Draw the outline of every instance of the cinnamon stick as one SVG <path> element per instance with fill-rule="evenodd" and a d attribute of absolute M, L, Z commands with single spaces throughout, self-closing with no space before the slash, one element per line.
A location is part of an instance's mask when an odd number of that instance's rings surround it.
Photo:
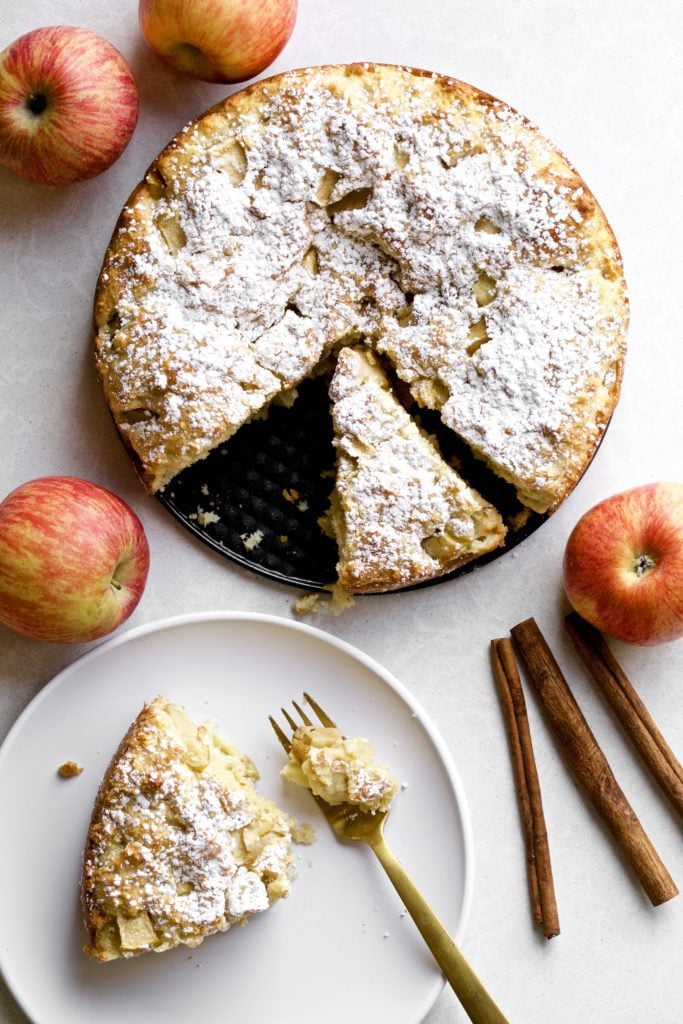
<path fill-rule="evenodd" d="M 547 835 L 539 781 L 528 722 L 525 699 L 514 656 L 512 645 L 509 639 L 492 640 L 491 649 L 493 670 L 500 694 L 508 734 L 524 838 L 531 903 L 534 920 L 541 925 L 547 939 L 559 934 L 560 930 Z"/>
<path fill-rule="evenodd" d="M 644 888 L 653 905 L 659 905 L 678 895 L 678 890 L 620 787 L 603 753 L 591 731 L 560 669 L 534 619 L 530 618 L 514 627 L 511 632 L 528 674 L 544 706 L 571 769 L 620 846 L 625 856 Z"/>
<path fill-rule="evenodd" d="M 565 617 L 565 627 L 585 665 L 643 759 L 666 795 L 678 812 L 683 816 L 683 768 L 661 733 L 638 694 L 611 651 L 601 633 L 574 612 Z"/>

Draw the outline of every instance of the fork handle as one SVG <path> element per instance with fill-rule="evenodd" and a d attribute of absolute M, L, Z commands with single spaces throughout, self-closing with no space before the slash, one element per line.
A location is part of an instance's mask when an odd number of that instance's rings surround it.
<path fill-rule="evenodd" d="M 444 926 L 410 878 L 382 835 L 377 841 L 370 844 L 443 973 L 468 1015 L 473 1024 L 510 1024 L 492 998 Z"/>

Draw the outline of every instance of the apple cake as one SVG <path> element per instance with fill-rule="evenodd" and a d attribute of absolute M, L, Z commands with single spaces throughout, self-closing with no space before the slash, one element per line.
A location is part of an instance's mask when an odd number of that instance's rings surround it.
<path fill-rule="evenodd" d="M 288 894 L 292 819 L 255 790 L 258 773 L 253 764 L 210 725 L 194 726 L 183 709 L 160 696 L 145 706 L 125 736 L 100 785 L 88 832 L 82 872 L 82 899 L 89 940 L 84 952 L 102 962 L 152 951 L 161 952 L 183 944 L 194 948 L 207 936 L 243 922 Z"/>
<path fill-rule="evenodd" d="M 330 805 L 348 803 L 371 813 L 382 812 L 388 809 L 399 787 L 398 781 L 387 767 L 376 763 L 374 750 L 367 739 L 360 737 L 346 737 L 335 727 L 303 725 L 295 729 L 287 763 L 281 773 L 285 779 L 306 787 Z"/>
<path fill-rule="evenodd" d="M 393 396 L 387 376 L 370 350 L 347 347 L 340 352 L 330 387 L 337 459 L 336 481 L 329 514 L 339 549 L 338 578 L 347 593 L 383 592 L 403 585 L 406 579 L 418 583 L 442 574 L 500 545 L 506 532 L 500 515 L 463 481 L 443 459 L 431 438 L 427 436 Z"/>
<path fill-rule="evenodd" d="M 236 93 L 187 126 L 156 159 L 124 208 L 100 273 L 95 304 L 95 360 L 114 419 L 150 492 L 163 489 L 180 471 L 205 457 L 276 400 L 290 399 L 294 388 L 347 346 L 361 344 L 383 356 L 419 406 L 437 412 L 444 426 L 495 474 L 513 487 L 523 506 L 542 513 L 552 512 L 572 489 L 595 451 L 619 395 L 628 311 L 619 249 L 603 212 L 575 169 L 530 123 L 504 103 L 464 83 L 436 74 L 387 65 L 353 64 L 289 71 Z"/>

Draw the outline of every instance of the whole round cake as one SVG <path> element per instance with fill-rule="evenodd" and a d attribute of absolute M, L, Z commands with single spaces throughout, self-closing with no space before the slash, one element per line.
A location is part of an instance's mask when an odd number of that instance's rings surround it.
<path fill-rule="evenodd" d="M 335 357 L 348 345 L 374 355 L 384 391 L 395 389 L 431 411 L 533 511 L 552 512 L 572 489 L 590 460 L 619 397 L 628 309 L 619 249 L 602 210 L 574 168 L 528 121 L 499 100 L 452 78 L 388 65 L 356 64 L 289 71 L 236 93 L 184 129 L 156 159 L 124 208 L 105 258 L 94 305 L 97 366 L 114 419 L 151 493 L 164 488 L 180 471 L 208 455 L 274 401 L 288 402 L 303 379 L 334 367 Z M 374 550 L 354 546 L 354 573 L 345 573 L 344 586 L 352 591 L 395 588 L 438 575 L 504 542 L 505 528 L 495 509 L 487 509 L 488 534 L 481 529 L 483 499 L 472 489 L 462 507 L 477 506 L 477 522 L 468 525 L 464 512 L 454 533 L 452 510 L 437 514 L 433 482 L 458 468 L 426 469 L 442 456 L 425 430 L 411 440 L 400 401 L 381 400 L 382 416 L 397 415 L 396 432 L 407 439 L 396 460 L 383 430 L 385 451 L 364 445 L 362 486 L 356 473 L 359 424 L 356 409 L 353 445 L 342 433 L 349 416 L 335 416 L 336 444 L 345 461 L 327 522 L 348 541 L 358 494 L 383 529 L 365 531 Z M 391 572 L 382 573 L 382 557 L 391 547 Z M 448 557 L 441 557 L 440 537 L 446 532 Z M 411 541 L 404 559 L 401 537 Z"/>

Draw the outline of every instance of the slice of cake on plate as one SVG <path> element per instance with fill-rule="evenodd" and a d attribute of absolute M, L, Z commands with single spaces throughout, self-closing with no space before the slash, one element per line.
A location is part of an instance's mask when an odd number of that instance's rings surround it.
<path fill-rule="evenodd" d="M 82 899 L 89 940 L 84 952 L 102 962 L 151 951 L 162 952 L 179 945 L 196 946 L 207 936 L 243 922 L 288 894 L 292 819 L 255 790 L 258 773 L 251 761 L 208 725 L 195 726 L 180 707 L 159 696 L 143 709 L 122 741 L 101 783 L 87 834 L 82 875 Z"/>
<path fill-rule="evenodd" d="M 339 546 L 338 578 L 342 588 L 351 593 L 381 592 L 428 580 L 445 573 L 499 546 L 505 538 L 505 528 L 499 513 L 461 479 L 444 460 L 430 437 L 422 431 L 393 395 L 388 379 L 374 354 L 361 347 L 341 350 L 330 390 L 337 456 L 337 473 L 329 519 Z"/>

